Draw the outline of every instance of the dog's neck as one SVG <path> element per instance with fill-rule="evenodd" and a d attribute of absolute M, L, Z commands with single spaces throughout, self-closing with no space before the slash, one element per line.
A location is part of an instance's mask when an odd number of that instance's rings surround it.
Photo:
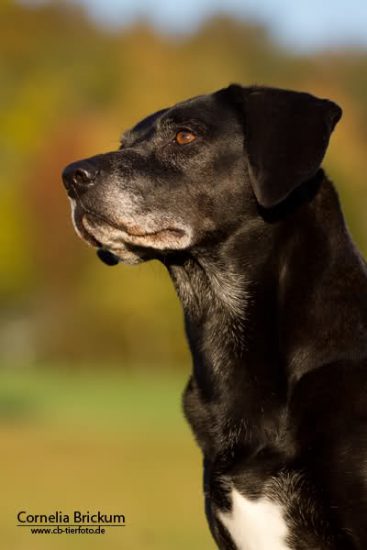
<path fill-rule="evenodd" d="M 281 383 L 279 371 L 273 367 L 277 356 L 275 331 L 276 315 L 276 295 L 273 275 L 275 258 L 271 252 L 260 251 L 255 243 L 258 237 L 267 240 L 267 249 L 271 251 L 273 231 L 264 231 L 264 223 L 261 219 L 246 224 L 246 228 L 240 227 L 218 246 L 207 249 L 197 249 L 190 254 L 170 263 L 168 267 L 184 310 L 186 330 L 194 362 L 194 377 L 203 394 L 210 398 L 215 391 L 218 397 L 224 392 L 235 396 L 235 387 L 248 388 L 248 404 L 264 407 L 263 398 L 268 400 L 279 395 Z"/>
<path fill-rule="evenodd" d="M 237 227 L 216 243 L 197 247 L 188 254 L 174 258 L 168 263 L 168 268 L 183 306 L 188 337 L 194 358 L 201 357 L 207 369 L 223 374 L 223 369 L 227 370 L 240 361 L 242 365 L 245 358 L 251 356 L 261 362 L 265 347 L 276 345 L 271 335 L 275 333 L 278 286 L 281 269 L 279 265 L 284 243 L 284 226 L 290 225 L 287 219 L 298 216 L 298 210 L 312 201 L 319 191 L 321 183 L 325 178 L 321 168 L 313 178 L 295 190 L 287 200 L 269 211 L 265 211 L 254 204 L 239 223 Z M 253 344 L 255 340 L 262 347 L 255 352 Z M 272 349 L 272 364 L 276 349 Z M 264 335 L 261 340 L 259 334 Z"/>
<path fill-rule="evenodd" d="M 186 329 L 194 361 L 194 378 L 203 395 L 210 399 L 215 393 L 219 399 L 231 394 L 232 408 L 243 411 L 244 406 L 254 409 L 246 412 L 253 416 L 261 409 L 271 417 L 285 402 L 290 376 L 286 369 L 299 350 L 288 350 L 282 340 L 281 328 L 286 322 L 289 334 L 301 328 L 300 319 L 307 319 L 311 327 L 308 295 L 321 272 L 331 267 L 326 260 L 329 249 L 335 248 L 328 243 L 329 235 L 338 235 L 339 243 L 350 240 L 345 233 L 342 215 L 337 204 L 337 198 L 331 184 L 327 183 L 314 197 L 299 206 L 284 219 L 266 220 L 260 216 L 247 220 L 234 232 L 216 246 L 199 249 L 169 263 L 168 267 L 184 309 Z M 301 330 L 302 344 L 313 345 L 314 335 Z M 315 247 L 326 252 L 318 264 L 314 257 Z M 292 287 L 293 280 L 301 280 L 304 285 L 301 291 Z M 325 212 L 335 211 L 335 219 L 326 219 Z M 292 277 L 293 270 L 298 270 L 303 276 Z M 335 224 L 335 230 L 329 232 L 328 225 Z M 247 405 L 242 404 L 245 388 Z M 335 202 L 335 208 L 330 210 L 330 201 Z"/>
<path fill-rule="evenodd" d="M 233 357 L 241 356 L 245 348 L 244 333 L 248 306 L 250 298 L 248 282 L 244 273 L 215 254 L 189 254 L 181 263 L 173 263 L 169 265 L 169 270 L 184 309 L 187 334 L 194 357 L 202 356 L 206 363 L 215 372 L 221 371 L 222 355 Z"/>

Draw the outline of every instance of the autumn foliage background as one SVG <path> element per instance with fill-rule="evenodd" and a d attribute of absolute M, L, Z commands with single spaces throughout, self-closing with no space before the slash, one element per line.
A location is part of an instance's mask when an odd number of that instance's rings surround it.
<path fill-rule="evenodd" d="M 343 107 L 344 115 L 333 136 L 325 165 L 340 192 L 351 231 L 362 249 L 367 249 L 366 185 L 367 105 L 367 53 L 363 51 L 320 52 L 314 55 L 294 55 L 273 43 L 265 28 L 223 18 L 211 19 L 192 35 L 161 36 L 144 23 L 125 29 L 109 30 L 91 22 L 82 10 L 60 3 L 29 8 L 11 3 L 1 9 L 0 29 L 1 129 L 0 209 L 1 231 L 0 295 L 1 305 L 0 330 L 1 352 L 5 361 L 72 362 L 76 367 L 83 361 L 125 362 L 132 361 L 177 365 L 188 361 L 183 335 L 180 309 L 164 269 L 155 263 L 132 268 L 122 266 L 109 270 L 96 260 L 95 253 L 78 240 L 71 226 L 69 206 L 59 178 L 63 166 L 75 159 L 116 148 L 122 131 L 145 115 L 190 96 L 208 92 L 232 82 L 265 84 L 302 90 L 333 99 Z"/>
<path fill-rule="evenodd" d="M 89 506 L 118 501 L 114 489 L 119 479 L 125 490 L 125 509 L 135 509 L 136 530 L 130 529 L 127 548 L 211 548 L 201 510 L 199 458 L 179 412 L 179 390 L 189 371 L 190 361 L 184 337 L 181 309 L 165 270 L 156 261 L 137 267 L 119 266 L 110 270 L 98 261 L 94 252 L 78 239 L 71 225 L 69 204 L 59 177 L 64 166 L 73 160 L 117 148 L 121 131 L 151 112 L 193 95 L 209 92 L 233 82 L 264 84 L 307 91 L 340 103 L 345 113 L 332 138 L 325 165 L 340 194 L 349 227 L 358 245 L 367 253 L 367 192 L 366 169 L 367 124 L 367 51 L 354 49 L 319 51 L 313 54 L 292 53 L 273 41 L 269 31 L 250 22 L 232 20 L 223 16 L 210 19 L 194 32 L 177 36 L 159 33 L 145 22 L 122 28 L 108 28 L 91 21 L 85 12 L 65 1 L 33 5 L 6 1 L 0 6 L 0 254 L 0 370 L 2 381 L 0 400 L 8 495 L 14 511 L 22 502 L 24 490 L 31 502 L 34 488 L 26 477 L 20 477 L 22 452 L 32 461 L 33 474 L 40 484 L 38 506 L 59 508 L 61 500 L 72 505 L 62 488 L 68 487 L 71 496 L 79 478 L 79 500 Z M 171 520 L 144 531 L 141 515 L 148 498 L 153 509 L 163 485 L 151 481 L 168 475 L 172 475 L 168 484 L 179 488 L 184 501 L 176 503 Z M 87 453 L 87 446 L 95 443 L 95 430 L 85 448 L 72 443 L 81 435 L 70 426 L 100 425 L 119 431 L 122 447 L 114 448 L 115 437 Z M 68 451 L 73 458 L 75 484 L 68 485 L 66 472 L 55 495 L 47 492 L 52 468 L 62 468 Z M 92 462 L 98 470 L 105 465 L 115 476 L 100 486 L 92 498 L 86 488 L 91 480 L 79 464 Z M 155 465 L 155 479 L 148 471 L 146 483 L 151 484 L 150 498 L 134 467 L 147 453 Z M 23 548 L 12 528 L 8 508 L 3 521 L 13 548 Z M 105 446 L 111 445 L 111 455 L 121 457 L 112 467 Z M 131 383 L 132 372 L 150 372 Z M 171 534 L 167 529 L 179 517 L 181 522 Z M 143 422 L 145 406 L 152 423 Z M 182 514 L 188 514 L 188 524 L 182 524 Z M 126 478 L 133 478 L 138 485 L 128 485 Z M 40 447 L 46 458 L 40 466 Z M 84 393 L 85 380 L 93 389 Z M 67 420 L 57 422 L 62 410 Z M 40 547 L 28 540 L 26 548 Z M 174 532 L 179 539 L 172 547 Z M 167 433 L 173 444 L 167 447 Z M 177 471 L 181 459 L 183 471 Z"/>

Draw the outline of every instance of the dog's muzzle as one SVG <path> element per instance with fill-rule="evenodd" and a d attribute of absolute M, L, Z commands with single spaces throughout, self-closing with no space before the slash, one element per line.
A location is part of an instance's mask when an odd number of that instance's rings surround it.
<path fill-rule="evenodd" d="M 69 197 L 74 200 L 80 198 L 86 190 L 95 184 L 99 173 L 99 170 L 92 162 L 84 160 L 70 164 L 65 168 L 62 174 L 63 182 Z M 118 257 L 111 252 L 103 248 L 98 248 L 97 255 L 101 261 L 107 265 L 112 266 L 118 264 L 120 260 Z"/>

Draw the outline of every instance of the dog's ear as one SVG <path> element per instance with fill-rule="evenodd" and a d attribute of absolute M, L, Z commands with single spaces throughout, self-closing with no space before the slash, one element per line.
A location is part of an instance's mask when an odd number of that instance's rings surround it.
<path fill-rule="evenodd" d="M 226 89 L 242 114 L 244 126 L 245 142 L 249 160 L 249 171 L 254 193 L 259 204 L 266 208 L 274 206 L 287 197 L 294 189 L 314 176 L 318 170 L 325 154 L 331 133 L 342 114 L 341 108 L 331 101 L 314 97 L 310 94 L 266 87 L 242 87 L 238 85 L 232 85 Z"/>

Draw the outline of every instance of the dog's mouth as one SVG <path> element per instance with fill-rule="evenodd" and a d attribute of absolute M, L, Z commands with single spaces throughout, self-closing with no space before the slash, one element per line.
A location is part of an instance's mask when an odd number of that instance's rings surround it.
<path fill-rule="evenodd" d="M 114 265 L 120 261 L 127 263 L 138 263 L 152 256 L 152 251 L 182 250 L 190 244 L 191 238 L 187 231 L 180 227 L 171 225 L 153 230 L 144 230 L 140 225 L 121 223 L 117 224 L 103 215 L 85 208 L 80 203 L 70 198 L 72 206 L 72 218 L 77 235 L 91 246 L 98 249 L 98 256 L 105 264 Z"/>

